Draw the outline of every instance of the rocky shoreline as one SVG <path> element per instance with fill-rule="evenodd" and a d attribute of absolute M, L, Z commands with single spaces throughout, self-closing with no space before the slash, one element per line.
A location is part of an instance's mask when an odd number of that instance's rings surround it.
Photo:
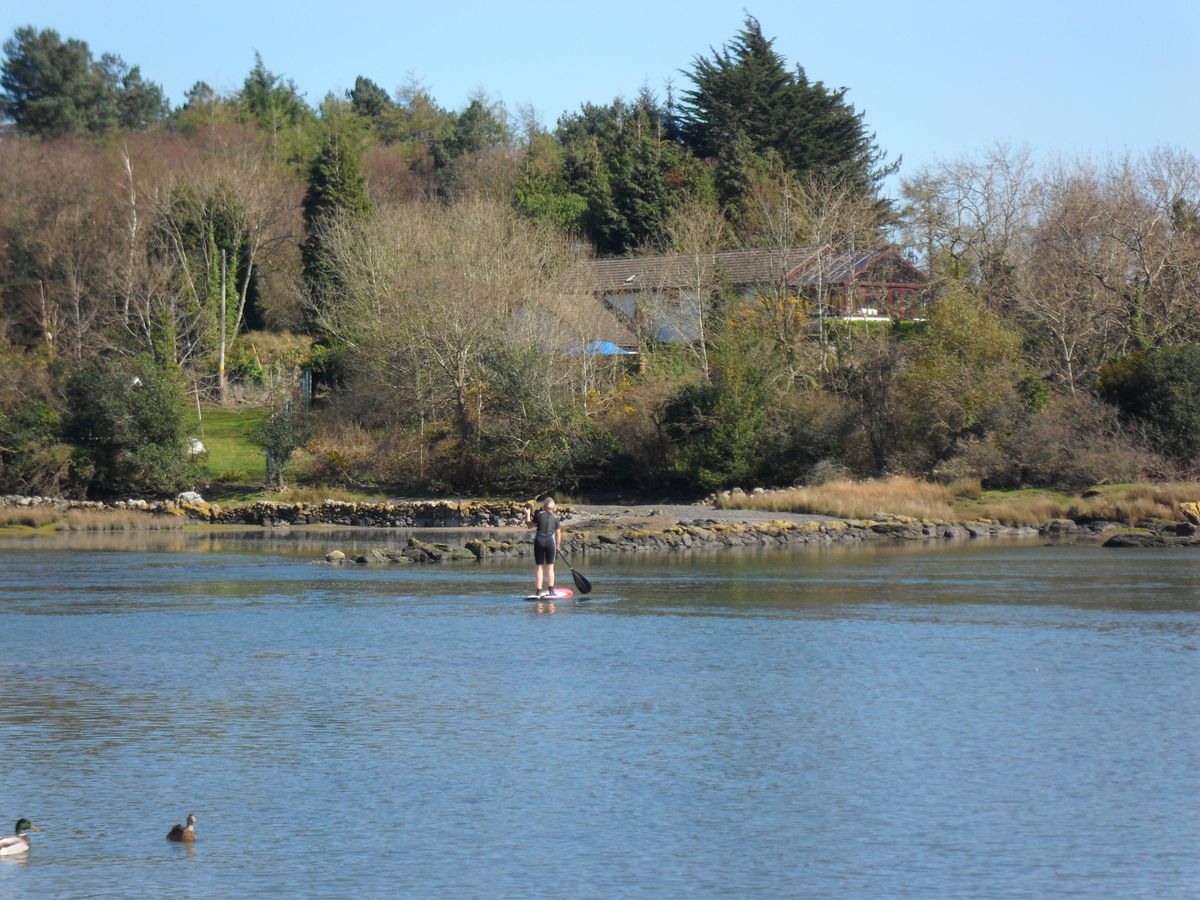
<path fill-rule="evenodd" d="M 1137 531 L 1122 530 L 1114 523 L 1055 519 L 1037 527 L 1005 525 L 996 521 L 960 522 L 931 521 L 884 514 L 866 521 L 797 514 L 759 513 L 747 510 L 717 510 L 706 505 L 666 507 L 559 507 L 564 523 L 564 551 L 575 556 L 606 553 L 676 552 L 708 549 L 962 540 L 1044 536 L 1098 539 L 1110 531 L 1105 547 L 1199 547 L 1198 522 L 1144 522 Z M 283 528 L 320 525 L 380 529 L 484 529 L 495 533 L 458 543 L 429 543 L 410 537 L 403 548 L 350 554 L 334 549 L 325 558 L 332 564 L 402 564 L 532 556 L 532 540 L 524 526 L 524 506 L 516 502 L 463 500 L 404 500 L 384 502 L 348 502 L 327 500 L 320 504 L 259 502 L 227 506 L 208 503 L 195 494 L 182 494 L 176 500 L 78 501 L 39 497 L 0 497 L 0 507 L 139 511 L 213 525 Z"/>
<path fill-rule="evenodd" d="M 375 503 L 360 503 L 326 500 L 322 504 L 261 502 L 227 505 L 205 502 L 198 494 L 185 493 L 173 500 L 153 500 L 81 501 L 42 497 L 0 496 L 0 508 L 41 508 L 62 511 L 139 511 L 151 514 L 181 516 L 198 523 L 265 527 L 327 525 L 380 528 L 423 528 L 462 527 L 475 528 L 520 527 L 524 522 L 522 506 L 513 502 L 433 500 L 411 500 Z"/>
<path fill-rule="evenodd" d="M 826 545 L 888 541 L 947 540 L 986 537 L 1038 535 L 1036 528 L 1013 529 L 994 523 L 972 523 L 960 525 L 892 521 L 818 520 L 799 522 L 772 520 L 761 522 L 722 522 L 712 519 L 697 519 L 660 527 L 647 527 L 641 524 L 619 524 L 588 531 L 563 531 L 563 550 L 573 557 L 602 553 L 675 552 L 692 550 L 799 545 Z M 400 564 L 528 557 L 533 555 L 532 538 L 526 533 L 509 533 L 487 538 L 472 537 L 459 546 L 444 542 L 430 543 L 411 536 L 403 549 L 375 549 L 355 555 L 334 549 L 325 556 L 330 564 Z"/>

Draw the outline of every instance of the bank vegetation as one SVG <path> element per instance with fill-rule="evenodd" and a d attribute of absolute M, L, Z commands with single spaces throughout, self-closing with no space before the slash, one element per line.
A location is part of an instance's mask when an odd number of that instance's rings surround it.
<path fill-rule="evenodd" d="M 997 499 L 988 491 L 1051 488 L 1076 494 L 1094 485 L 1195 478 L 1200 399 L 1200 160 L 1181 148 L 1036 166 L 1029 151 L 1004 147 L 904 174 L 898 196 L 884 196 L 884 178 L 896 171 L 847 97 L 783 60 L 753 17 L 721 50 L 695 59 L 684 92 L 583 104 L 550 127 L 481 93 L 459 111 L 441 108 L 426 87 L 410 80 L 389 93 L 367 77 L 312 106 L 258 58 L 240 89 L 221 95 L 200 81 L 177 110 L 136 69 L 50 31 L 20 28 L 4 46 L 0 151 L 0 492 L 88 497 L 167 495 L 206 483 L 188 412 L 204 405 L 258 410 L 252 437 L 272 490 L 298 479 L 355 492 L 697 496 L 738 486 L 796 487 L 747 501 L 856 517 L 888 510 L 941 518 L 962 513 L 1022 522 L 1073 511 L 1116 519 L 1167 513 L 1187 488 L 1170 486 L 1060 501 L 1054 494 Z M 702 262 L 726 248 L 859 250 L 896 243 L 929 274 L 927 305 L 915 322 L 831 319 L 824 291 L 739 293 Z M 578 284 L 581 259 L 667 251 L 696 261 L 685 340 L 670 340 L 643 321 L 624 321 L 635 356 L 603 356 L 585 351 L 614 321 L 614 313 Z"/>

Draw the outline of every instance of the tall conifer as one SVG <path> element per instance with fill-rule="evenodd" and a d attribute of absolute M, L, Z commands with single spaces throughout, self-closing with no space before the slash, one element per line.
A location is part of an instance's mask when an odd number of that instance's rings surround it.
<path fill-rule="evenodd" d="M 310 167 L 307 191 L 302 206 L 307 235 L 301 249 L 304 276 L 310 297 L 309 328 L 319 332 L 319 309 L 338 300 L 339 290 L 337 273 L 325 248 L 328 226 L 340 217 L 364 217 L 370 209 L 365 180 L 356 147 L 338 128 L 331 128 L 318 155 Z"/>
<path fill-rule="evenodd" d="M 697 56 L 689 73 L 694 87 L 682 92 L 679 112 L 684 142 L 703 158 L 718 159 L 725 168 L 730 164 L 730 148 L 736 145 L 761 156 L 774 151 L 793 174 L 823 173 L 845 178 L 867 192 L 890 170 L 882 167 L 884 156 L 863 124 L 863 114 L 845 100 L 846 88 L 831 90 L 820 82 L 810 82 L 801 66 L 790 72 L 783 57 L 773 49 L 773 39 L 766 39 L 757 20 L 748 16 L 738 36 L 710 57 Z M 733 197 L 724 197 L 727 203 L 737 200 Z"/>

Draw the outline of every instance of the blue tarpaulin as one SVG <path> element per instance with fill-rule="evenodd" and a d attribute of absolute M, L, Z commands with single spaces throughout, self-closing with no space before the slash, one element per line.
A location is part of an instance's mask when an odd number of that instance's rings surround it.
<path fill-rule="evenodd" d="M 571 348 L 568 352 L 575 355 L 581 354 L 614 356 L 621 355 L 636 355 L 634 351 L 626 350 L 611 341 L 594 341 Z"/>

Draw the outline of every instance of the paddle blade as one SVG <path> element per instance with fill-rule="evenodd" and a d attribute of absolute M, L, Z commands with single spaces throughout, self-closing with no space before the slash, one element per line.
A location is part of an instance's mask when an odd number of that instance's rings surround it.
<path fill-rule="evenodd" d="M 591 592 L 592 588 L 591 582 L 582 574 L 571 568 L 571 573 L 575 584 L 581 594 L 586 594 Z"/>

